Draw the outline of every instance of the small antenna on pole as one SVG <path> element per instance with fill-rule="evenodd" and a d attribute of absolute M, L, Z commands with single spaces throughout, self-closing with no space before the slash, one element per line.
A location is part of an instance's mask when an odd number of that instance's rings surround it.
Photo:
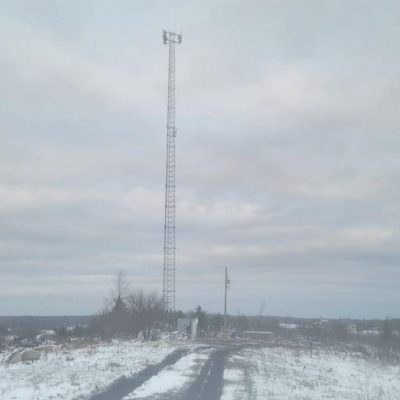
<path fill-rule="evenodd" d="M 227 336 L 227 292 L 230 287 L 230 281 L 228 275 L 228 269 L 226 265 L 225 268 L 225 286 L 224 305 L 224 335 Z"/>

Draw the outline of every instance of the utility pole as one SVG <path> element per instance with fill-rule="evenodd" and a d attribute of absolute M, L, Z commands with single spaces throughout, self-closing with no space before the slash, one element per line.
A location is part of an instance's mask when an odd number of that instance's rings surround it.
<path fill-rule="evenodd" d="M 163 289 L 163 304 L 164 310 L 173 313 L 175 323 L 175 220 L 175 140 L 177 131 L 175 125 L 175 45 L 182 43 L 182 36 L 171 32 L 163 31 L 163 44 L 168 44 L 169 48 L 168 81 L 167 131 L 166 169 L 165 206 L 164 241 Z"/>
<path fill-rule="evenodd" d="M 228 269 L 226 265 L 225 267 L 225 286 L 224 305 L 224 335 L 228 334 L 227 333 L 227 292 L 230 287 L 230 281 L 228 275 Z"/>

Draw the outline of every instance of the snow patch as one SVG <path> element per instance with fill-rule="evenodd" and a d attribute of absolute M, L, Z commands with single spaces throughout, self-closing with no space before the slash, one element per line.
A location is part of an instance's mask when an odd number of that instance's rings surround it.
<path fill-rule="evenodd" d="M 157 395 L 174 392 L 180 390 L 194 380 L 201 368 L 209 357 L 211 351 L 204 351 L 201 353 L 192 353 L 183 357 L 173 365 L 166 368 L 151 378 L 141 386 L 123 399 L 124 400 L 134 400 L 148 398 L 153 398 Z"/>

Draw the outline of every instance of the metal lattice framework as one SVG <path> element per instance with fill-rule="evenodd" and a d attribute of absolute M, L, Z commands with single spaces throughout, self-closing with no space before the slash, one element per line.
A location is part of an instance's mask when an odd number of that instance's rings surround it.
<path fill-rule="evenodd" d="M 175 141 L 177 131 L 175 125 L 175 45 L 180 44 L 182 40 L 182 36 L 171 32 L 163 31 L 163 42 L 169 46 L 168 90 L 167 128 L 167 143 L 166 168 L 165 214 L 164 235 L 164 257 L 163 280 L 163 299 L 164 309 L 168 311 L 175 312 L 175 272 L 176 268 L 175 261 L 175 213 L 176 209 L 175 202 L 175 152 L 176 148 Z"/>

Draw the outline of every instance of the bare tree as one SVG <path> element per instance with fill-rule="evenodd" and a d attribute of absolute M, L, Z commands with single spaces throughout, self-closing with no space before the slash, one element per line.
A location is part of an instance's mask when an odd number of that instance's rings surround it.
<path fill-rule="evenodd" d="M 121 310 L 126 309 L 127 304 L 126 304 L 129 291 L 129 283 L 125 274 L 120 270 L 116 275 L 111 293 L 112 309 L 115 310 Z"/>
<path fill-rule="evenodd" d="M 129 284 L 124 274 L 120 271 L 115 277 L 108 301 L 108 306 L 91 321 L 92 332 L 106 338 L 137 336 L 141 331 L 145 339 L 151 339 L 155 333 L 155 328 L 160 328 L 164 319 L 164 312 L 162 298 L 155 293 L 146 293 L 141 290 L 133 292 L 130 291 Z"/>
<path fill-rule="evenodd" d="M 147 294 L 141 290 L 131 293 L 128 297 L 128 307 L 131 318 L 132 328 L 138 332 L 136 333 L 142 332 L 144 339 L 150 339 L 155 328 L 161 325 L 164 316 L 164 312 L 162 298 L 154 292 Z"/>
<path fill-rule="evenodd" d="M 106 305 L 102 312 L 101 312 L 92 319 L 91 326 L 92 333 L 106 338 L 131 336 L 130 327 L 130 317 L 127 304 L 127 298 L 129 294 L 129 284 L 125 274 L 121 271 L 116 274 L 109 296 L 106 301 Z"/>

